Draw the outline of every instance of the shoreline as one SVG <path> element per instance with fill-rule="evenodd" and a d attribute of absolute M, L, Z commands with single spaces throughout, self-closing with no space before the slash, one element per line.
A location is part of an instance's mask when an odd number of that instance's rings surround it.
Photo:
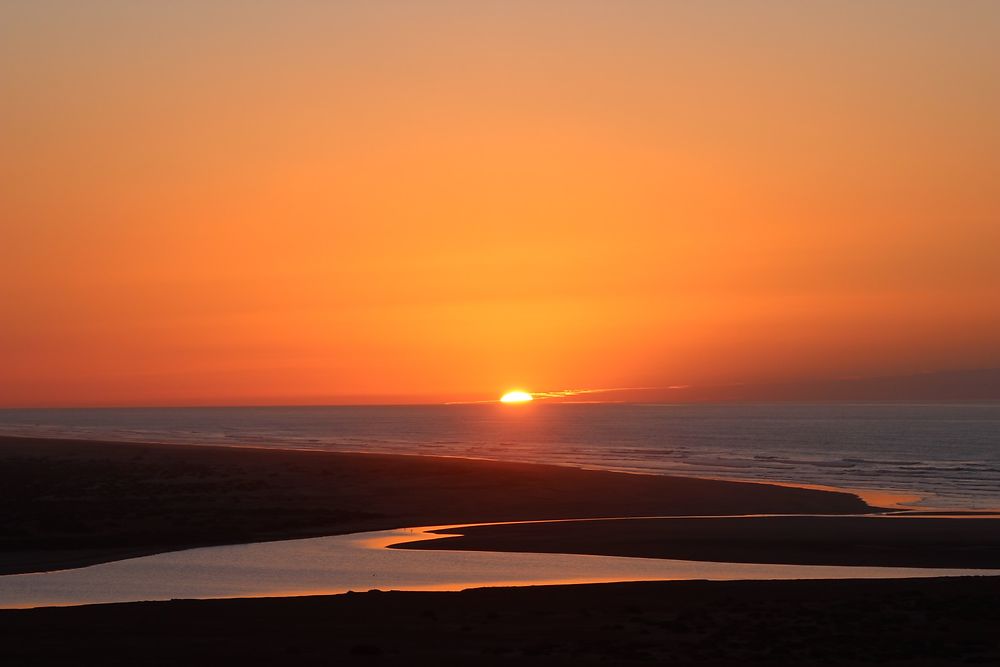
<path fill-rule="evenodd" d="M 457 591 L 482 587 L 494 588 L 645 581 L 837 580 L 963 577 L 1000 577 L 1000 568 L 951 567 L 834 566 L 818 564 L 784 564 L 721 562 L 706 552 L 698 558 L 668 559 L 542 553 L 542 549 L 519 549 L 520 553 L 497 551 L 473 553 L 451 549 L 437 550 L 386 549 L 386 545 L 441 538 L 435 532 L 460 533 L 462 527 L 430 526 L 414 528 L 318 538 L 202 548 L 69 571 L 0 578 L 0 608 L 24 608 L 188 599 L 228 599 L 250 597 L 284 597 L 341 594 L 364 590 Z M 552 551 L 571 551 L 573 542 L 562 541 L 567 547 Z M 693 523 L 704 523 L 702 518 L 691 518 Z M 603 534 L 600 528 L 589 536 Z"/>
<path fill-rule="evenodd" d="M 0 505 L 13 508 L 0 542 L 0 570 L 36 571 L 87 559 L 89 564 L 184 548 L 340 534 L 392 528 L 528 520 L 530 524 L 453 529 L 448 532 L 523 530 L 518 549 L 539 536 L 562 552 L 614 551 L 638 545 L 658 549 L 682 543 L 694 560 L 713 560 L 713 549 L 742 550 L 755 563 L 790 551 L 780 530 L 761 530 L 760 521 L 800 522 L 844 552 L 858 553 L 856 535 L 823 527 L 822 522 L 883 522 L 885 540 L 859 552 L 884 555 L 884 547 L 912 555 L 913 541 L 891 533 L 892 526 L 934 521 L 966 540 L 937 542 L 968 555 L 968 545 L 996 545 L 999 530 L 983 543 L 981 526 L 1000 526 L 1000 519 L 971 514 L 919 517 L 871 506 L 856 495 L 806 488 L 438 457 L 333 453 L 240 447 L 0 438 L 0 465 L 8 475 L 0 490 Z M 163 664 L 215 665 L 237 661 L 250 666 L 335 660 L 339 664 L 371 664 L 373 658 L 433 664 L 614 664 L 639 660 L 688 665 L 776 664 L 889 664 L 952 665 L 957 661 L 991 664 L 1000 659 L 1000 637 L 993 629 L 1000 576 L 936 577 L 921 579 L 675 581 L 476 588 L 455 592 L 374 592 L 319 596 L 185 600 L 0 610 L 0 634 L 14 663 L 60 665 L 87 655 L 112 655 L 124 664 L 146 664 L 152 655 Z M 683 521 L 697 531 L 678 541 L 676 526 Z M 730 517 L 747 513 L 777 515 L 765 517 Z M 614 533 L 630 525 L 644 530 Z M 554 521 L 570 516 L 588 521 Z"/>
<path fill-rule="evenodd" d="M 672 474 L 621 467 L 603 467 L 584 464 L 538 462 L 445 454 L 397 453 L 383 453 L 360 450 L 342 449 L 331 450 L 297 446 L 280 446 L 246 442 L 214 443 L 206 444 L 184 440 L 179 441 L 78 437 L 70 435 L 42 436 L 0 432 L 0 447 L 5 439 L 56 440 L 86 443 L 99 442 L 140 445 L 289 451 L 296 452 L 319 452 L 337 454 L 388 456 L 410 456 L 437 459 L 455 459 L 459 460 L 546 466 L 634 475 L 693 479 L 789 487 L 855 495 L 871 506 L 886 510 L 897 510 L 919 512 L 991 512 L 1000 513 L 1000 508 L 968 508 L 940 507 L 933 505 L 932 496 L 894 489 L 879 489 L 849 486 L 839 486 L 790 480 L 731 477 L 724 475 L 696 475 Z"/>
<path fill-rule="evenodd" d="M 61 570 L 191 548 L 316 537 L 418 526 L 467 526 L 470 535 L 399 548 L 553 552 L 713 561 L 794 564 L 1000 567 L 994 556 L 1000 523 L 979 511 L 937 516 L 872 506 L 856 495 L 810 487 L 604 471 L 555 465 L 510 463 L 454 457 L 362 454 L 258 447 L 13 438 L 0 437 L 0 463 L 28 486 L 0 489 L 0 501 L 27 508 L 10 538 L 0 544 L 0 575 Z M 894 520 L 886 535 L 855 530 L 866 514 Z M 541 525 L 547 539 L 509 538 L 512 523 Z M 700 522 L 702 533 L 681 540 L 661 522 L 683 518 L 685 530 Z M 908 543 L 896 539 L 905 522 L 920 521 L 921 535 L 907 534 Z M 837 528 L 821 539 L 804 540 L 801 534 L 815 534 L 819 525 Z M 798 526 L 795 531 L 774 531 L 780 521 Z M 566 524 L 587 522 L 586 536 Z M 859 539 L 868 546 L 845 555 Z M 919 547 L 917 555 L 899 555 L 914 545 Z M 80 522 L 84 530 L 59 529 Z M 958 521 L 965 526 L 941 529 Z M 955 550 L 968 552 L 956 561 Z"/>
<path fill-rule="evenodd" d="M 715 481 L 778 486 L 809 489 L 856 495 L 870 505 L 885 509 L 921 512 L 1000 512 L 1000 505 L 994 506 L 973 506 L 938 505 L 933 493 L 881 487 L 873 488 L 861 486 L 806 482 L 795 479 L 766 479 L 750 476 L 731 476 L 725 472 L 700 474 L 674 470 L 662 471 L 632 468 L 627 466 L 606 466 L 590 463 L 536 462 L 524 459 L 503 459 L 455 454 L 385 453 L 354 449 L 317 449 L 304 443 L 286 444 L 265 444 L 261 442 L 235 440 L 218 442 L 186 437 L 162 440 L 107 436 L 96 437 L 75 435 L 49 434 L 38 436 L 25 429 L 18 429 L 11 431 L 0 431 L 0 442 L 6 439 L 34 439 L 87 442 L 100 442 L 165 446 L 217 447 L 239 449 L 255 449 L 364 455 L 409 456 L 518 464 L 556 466 L 565 468 L 662 477 L 677 477 Z"/>
<path fill-rule="evenodd" d="M 852 494 L 786 486 L 592 470 L 555 465 L 514 463 L 447 457 L 307 451 L 270 448 L 0 437 L 0 459 L 9 480 L 0 490 L 0 503 L 20 510 L 7 518 L 7 530 L 0 538 L 0 575 L 58 569 L 186 548 L 331 535 L 414 526 L 614 516 L 713 515 L 776 513 L 783 514 L 853 514 L 882 511 Z"/>

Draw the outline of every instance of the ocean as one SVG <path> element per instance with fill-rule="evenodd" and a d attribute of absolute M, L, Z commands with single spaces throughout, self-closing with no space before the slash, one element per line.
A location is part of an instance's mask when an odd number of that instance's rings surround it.
<path fill-rule="evenodd" d="M 536 402 L 528 405 L 475 405 L 63 409 L 0 409 L 0 434 L 219 445 L 452 456 L 566 465 L 634 472 L 827 486 L 860 491 L 888 491 L 912 497 L 911 506 L 953 510 L 1000 510 L 1000 403 L 710 404 L 561 404 Z"/>

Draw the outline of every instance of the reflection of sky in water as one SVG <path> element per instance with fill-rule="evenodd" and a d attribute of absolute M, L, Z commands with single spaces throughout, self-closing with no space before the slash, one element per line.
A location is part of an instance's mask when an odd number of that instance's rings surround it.
<path fill-rule="evenodd" d="M 0 576 L 0 607 L 16 607 L 191 598 L 264 597 L 338 593 L 373 589 L 430 590 L 451 590 L 490 585 L 512 585 L 684 579 L 716 579 L 892 578 L 1000 573 L 992 570 L 977 570 L 739 564 L 579 555 L 403 550 L 382 548 L 390 544 L 438 537 L 421 534 L 426 528 L 383 531 L 339 536 L 192 549 L 55 572 Z"/>

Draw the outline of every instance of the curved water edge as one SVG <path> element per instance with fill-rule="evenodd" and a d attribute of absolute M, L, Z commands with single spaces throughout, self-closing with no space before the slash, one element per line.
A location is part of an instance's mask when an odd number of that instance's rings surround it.
<path fill-rule="evenodd" d="M 897 578 L 1000 575 L 1000 569 L 954 569 L 754 564 L 565 554 L 392 549 L 388 547 L 415 541 L 447 539 L 448 533 L 435 532 L 492 523 L 427 526 L 314 538 L 208 547 L 163 553 L 68 570 L 0 576 L 0 608 L 20 608 L 126 602 L 245 597 L 284 597 L 333 594 L 376 589 L 454 591 L 483 586 L 513 586 L 665 580 L 738 580 Z"/>

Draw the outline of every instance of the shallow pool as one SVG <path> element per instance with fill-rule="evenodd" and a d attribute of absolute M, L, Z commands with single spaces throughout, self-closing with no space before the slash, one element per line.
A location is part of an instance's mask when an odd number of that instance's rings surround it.
<path fill-rule="evenodd" d="M 1000 574 L 1000 570 L 945 569 L 748 564 L 579 555 L 387 549 L 388 545 L 443 536 L 427 532 L 448 526 L 433 526 L 335 536 L 190 549 L 53 572 L 0 576 L 0 607 L 7 608 L 195 598 L 270 597 L 330 594 L 374 589 L 423 590 L 461 590 L 469 587 L 654 580 L 706 579 L 713 580 L 774 579 L 895 578 Z"/>

